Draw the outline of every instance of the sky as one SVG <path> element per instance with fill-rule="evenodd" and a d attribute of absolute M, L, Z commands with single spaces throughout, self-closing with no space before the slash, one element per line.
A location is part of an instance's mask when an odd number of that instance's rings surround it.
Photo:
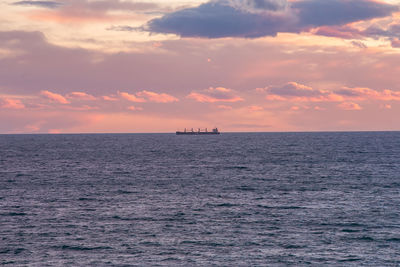
<path fill-rule="evenodd" d="M 0 133 L 114 133 L 171 132 L 185 128 L 218 128 L 223 132 L 318 131 L 369 131 L 400 130 L 400 1 L 366 0 L 165 0 L 72 0 L 36 1 L 1 0 L 0 5 Z"/>

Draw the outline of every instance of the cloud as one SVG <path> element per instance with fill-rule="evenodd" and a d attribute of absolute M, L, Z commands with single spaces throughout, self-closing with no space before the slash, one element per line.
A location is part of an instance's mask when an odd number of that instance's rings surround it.
<path fill-rule="evenodd" d="M 380 91 L 369 88 L 361 87 L 344 87 L 334 90 L 320 90 L 301 84 L 294 82 L 290 82 L 280 86 L 269 86 L 265 88 L 257 88 L 257 92 L 263 92 L 267 93 L 266 100 L 289 101 L 316 102 L 330 102 L 353 101 L 364 101 L 368 100 L 387 101 L 400 101 L 400 92 L 386 89 Z"/>
<path fill-rule="evenodd" d="M 301 109 L 299 106 L 292 106 L 290 109 L 290 110 L 295 111 L 297 111 Z"/>
<path fill-rule="evenodd" d="M 373 24 L 362 32 L 362 34 L 367 37 L 378 38 L 383 37 L 387 37 L 392 40 L 395 40 L 400 34 L 400 24 L 396 23 L 392 23 L 387 26 L 388 27 L 382 28 L 382 24 L 377 23 Z"/>
<path fill-rule="evenodd" d="M 280 86 L 271 86 L 264 88 L 256 88 L 258 92 L 267 92 L 266 100 L 291 101 L 318 102 L 336 102 L 349 100 L 358 101 L 372 100 L 389 101 L 400 101 L 400 92 L 387 89 L 380 91 L 369 88 L 355 87 L 352 88 L 348 87 L 344 87 L 334 90 L 320 90 L 294 82 L 290 82 Z"/>
<path fill-rule="evenodd" d="M 162 103 L 167 103 L 180 101 L 177 98 L 168 94 L 162 93 L 161 94 L 149 91 L 144 90 L 142 91 L 137 93 L 138 96 L 146 98 L 149 102 Z"/>
<path fill-rule="evenodd" d="M 264 91 L 267 93 L 266 100 L 279 100 L 286 101 L 284 100 L 305 101 L 317 102 L 320 101 L 332 101 L 337 100 L 334 95 L 330 92 L 326 90 L 319 90 L 299 83 L 293 82 L 289 82 L 281 86 L 270 86 L 263 89 L 256 89 L 259 91 Z"/>
<path fill-rule="evenodd" d="M 147 101 L 143 98 L 138 97 L 134 95 L 130 94 L 126 92 L 118 92 L 119 95 L 123 98 L 131 102 L 135 102 L 140 103 L 146 102 Z"/>
<path fill-rule="evenodd" d="M 93 96 L 84 92 L 73 92 L 69 94 L 68 93 L 67 97 L 70 98 L 82 100 L 96 100 L 96 97 Z"/>
<path fill-rule="evenodd" d="M 17 1 L 19 2 L 14 2 L 13 5 L 26 6 L 31 6 L 47 8 L 53 9 L 58 7 L 62 5 L 61 3 L 52 1 Z"/>
<path fill-rule="evenodd" d="M 170 13 L 160 18 L 151 20 L 144 28 L 150 32 L 163 33 L 170 33 L 179 35 L 183 37 L 203 37 L 210 38 L 233 37 L 248 37 L 252 38 L 256 37 L 265 36 L 276 35 L 278 31 L 284 31 L 285 28 L 289 28 L 292 21 L 283 11 L 279 11 L 262 9 L 266 14 L 255 12 L 250 12 L 244 1 L 233 1 L 237 4 L 235 6 L 231 1 L 224 1 L 220 0 L 206 3 L 194 8 L 189 8 Z M 266 3 L 270 1 L 257 1 Z"/>
<path fill-rule="evenodd" d="M 362 108 L 359 104 L 351 102 L 346 102 L 339 104 L 338 107 L 344 110 L 362 110 Z"/>
<path fill-rule="evenodd" d="M 44 90 L 45 91 L 41 91 L 41 95 L 50 100 L 53 102 L 56 102 L 62 104 L 69 104 L 70 102 L 63 96 L 59 94 Z"/>
<path fill-rule="evenodd" d="M 127 32 L 138 31 L 142 28 L 138 27 L 134 27 L 126 25 L 120 25 L 118 26 L 111 26 L 107 28 L 106 29 L 106 30 L 111 31 L 123 31 L 121 32 L 125 31 Z"/>
<path fill-rule="evenodd" d="M 248 110 L 253 112 L 257 111 L 261 111 L 265 109 L 264 108 L 260 106 L 254 105 L 251 106 L 250 107 L 249 105 Z"/>
<path fill-rule="evenodd" d="M 244 99 L 238 96 L 234 95 L 232 90 L 227 88 L 219 87 L 215 88 L 211 87 L 210 88 L 203 90 L 199 92 L 193 92 L 188 95 L 187 98 L 193 99 L 198 102 L 205 102 L 209 103 L 220 102 L 236 102 L 243 101 Z"/>
<path fill-rule="evenodd" d="M 25 106 L 20 100 L 16 99 L 0 97 L 0 108 L 11 109 L 24 109 L 25 107 Z"/>
<path fill-rule="evenodd" d="M 388 104 L 385 104 L 380 106 L 382 107 L 380 108 L 385 109 L 392 109 L 392 105 Z"/>
<path fill-rule="evenodd" d="M 85 105 L 81 106 L 67 106 L 66 109 L 77 111 L 83 111 L 98 110 L 99 108 L 100 107 Z"/>
<path fill-rule="evenodd" d="M 145 12 L 152 11 L 161 10 L 159 5 L 155 3 L 143 2 L 137 2 L 114 0 L 93 1 L 89 0 L 70 0 L 64 4 L 57 6 L 58 8 L 54 10 L 42 11 L 37 11 L 31 14 L 29 18 L 37 20 L 49 21 L 53 21 L 62 23 L 67 22 L 76 22 L 80 23 L 84 22 L 103 21 L 125 20 L 129 18 L 131 20 L 147 18 L 149 15 Z M 33 1 L 22 1 L 29 3 L 38 3 Z"/>
<path fill-rule="evenodd" d="M 311 87 L 294 82 L 290 82 L 280 87 L 271 86 L 265 89 L 270 94 L 284 96 L 309 97 L 312 96 L 319 96 L 324 94 L 324 92 L 319 90 L 315 90 Z"/>
<path fill-rule="evenodd" d="M 392 40 L 391 43 L 392 47 L 396 48 L 400 48 L 400 40 L 397 38 L 396 38 Z"/>
<path fill-rule="evenodd" d="M 237 37 L 255 38 L 265 36 L 274 36 L 279 32 L 299 32 L 322 26 L 338 26 L 353 22 L 388 16 L 398 10 L 397 6 L 371 0 L 331 0 L 327 1 L 315 0 L 303 0 L 291 2 L 284 0 L 213 0 L 193 8 L 187 8 L 173 12 L 150 21 L 142 28 L 148 31 L 156 33 L 166 33 L 179 35 L 183 37 L 204 37 L 208 38 Z"/>
<path fill-rule="evenodd" d="M 316 0 L 304 0 L 302 1 L 297 1 L 292 3 L 292 8 L 295 9 L 300 19 L 300 23 L 303 27 L 308 26 L 313 27 L 325 25 L 325 26 L 334 25 L 342 25 L 353 22 L 388 16 L 393 12 L 399 9 L 395 6 L 376 1 L 370 0 L 330 0 L 326 1 Z"/>
<path fill-rule="evenodd" d="M 393 48 L 397 47 L 398 43 L 398 37 L 400 34 L 400 24 L 396 23 L 392 23 L 387 26 L 382 27 L 383 24 L 387 24 L 387 22 L 377 21 L 368 27 L 364 29 L 359 29 L 354 27 L 350 25 L 332 26 L 322 26 L 313 31 L 314 34 L 331 37 L 335 37 L 345 39 L 358 39 L 371 38 L 376 39 L 383 38 L 391 42 Z M 359 48 L 366 48 L 364 44 Z"/>
<path fill-rule="evenodd" d="M 126 109 L 133 111 L 140 111 L 144 109 L 142 107 L 130 106 Z"/>
<path fill-rule="evenodd" d="M 314 108 L 312 109 L 319 111 L 325 110 L 326 109 L 319 106 L 314 106 Z"/>
<path fill-rule="evenodd" d="M 320 27 L 314 31 L 315 34 L 332 37 L 336 37 L 346 39 L 358 39 L 369 38 L 378 39 L 382 38 L 390 42 L 393 48 L 400 48 L 400 42 L 398 37 L 400 34 L 400 24 L 394 22 L 388 25 L 389 26 L 382 27 L 382 24 L 388 24 L 377 21 L 368 27 L 362 30 L 353 27 L 348 25 L 340 26 L 326 26 Z M 366 48 L 366 46 L 360 42 L 352 41 L 353 45 L 362 48 Z"/>
<path fill-rule="evenodd" d="M 352 41 L 351 44 L 356 47 L 363 49 L 368 48 L 365 44 L 359 41 Z"/>
<path fill-rule="evenodd" d="M 330 37 L 335 37 L 345 39 L 358 39 L 363 37 L 364 36 L 363 32 L 359 30 L 346 25 L 342 26 L 322 26 L 317 29 L 314 33 L 317 35 L 320 35 Z"/>
<path fill-rule="evenodd" d="M 134 1 L 136 2 L 131 1 L 109 0 L 96 1 L 84 0 L 73 0 L 71 6 L 79 7 L 90 10 L 105 11 L 120 10 L 125 11 L 123 10 L 140 11 L 146 11 L 150 10 L 153 11 L 160 6 L 155 3 Z"/>
<path fill-rule="evenodd" d="M 180 100 L 171 95 L 164 93 L 157 93 L 145 90 L 138 92 L 135 94 L 131 94 L 124 92 L 118 92 L 119 95 L 125 99 L 132 102 L 142 103 L 146 102 L 161 103 L 165 103 L 176 102 Z"/>
<path fill-rule="evenodd" d="M 386 89 L 382 91 L 378 91 L 368 88 L 352 88 L 344 87 L 340 89 L 335 91 L 334 92 L 334 93 L 347 99 L 360 100 L 372 100 L 393 101 L 400 101 L 400 92 Z"/>
<path fill-rule="evenodd" d="M 116 101 L 119 99 L 117 97 L 113 96 L 102 96 L 102 99 L 106 101 Z"/>

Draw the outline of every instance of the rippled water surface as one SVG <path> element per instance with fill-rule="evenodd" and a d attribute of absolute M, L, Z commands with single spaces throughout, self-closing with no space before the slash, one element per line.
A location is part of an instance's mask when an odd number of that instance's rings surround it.
<path fill-rule="evenodd" d="M 147 266 L 155 265 L 178 266 L 208 265 L 241 266 L 261 265 L 274 266 L 330 265 L 337 266 L 400 266 L 400 132 L 366 133 L 280 133 L 222 134 L 218 136 L 177 136 L 170 134 L 82 135 L 0 135 L 0 264 L 40 266 L 85 266 L 90 265 L 107 266 Z"/>

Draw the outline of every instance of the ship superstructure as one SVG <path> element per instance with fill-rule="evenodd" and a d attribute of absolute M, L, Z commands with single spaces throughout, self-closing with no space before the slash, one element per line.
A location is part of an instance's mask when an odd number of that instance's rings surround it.
<path fill-rule="evenodd" d="M 176 131 L 176 134 L 179 135 L 211 135 L 220 134 L 220 133 L 217 128 L 212 129 L 212 131 L 208 131 L 206 127 L 204 130 L 203 130 L 199 128 L 198 129 L 196 132 L 192 127 L 190 130 L 187 130 L 185 127 L 184 131 Z"/>

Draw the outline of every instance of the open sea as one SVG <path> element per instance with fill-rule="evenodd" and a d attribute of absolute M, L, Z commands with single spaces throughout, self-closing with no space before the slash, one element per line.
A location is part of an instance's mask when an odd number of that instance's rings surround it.
<path fill-rule="evenodd" d="M 68 135 L 0 135 L 0 264 L 12 266 L 311 266 L 400 266 L 400 132 L 338 132 L 334 133 L 225 133 L 213 136 L 177 136 L 173 134 L 90 134 Z"/>

